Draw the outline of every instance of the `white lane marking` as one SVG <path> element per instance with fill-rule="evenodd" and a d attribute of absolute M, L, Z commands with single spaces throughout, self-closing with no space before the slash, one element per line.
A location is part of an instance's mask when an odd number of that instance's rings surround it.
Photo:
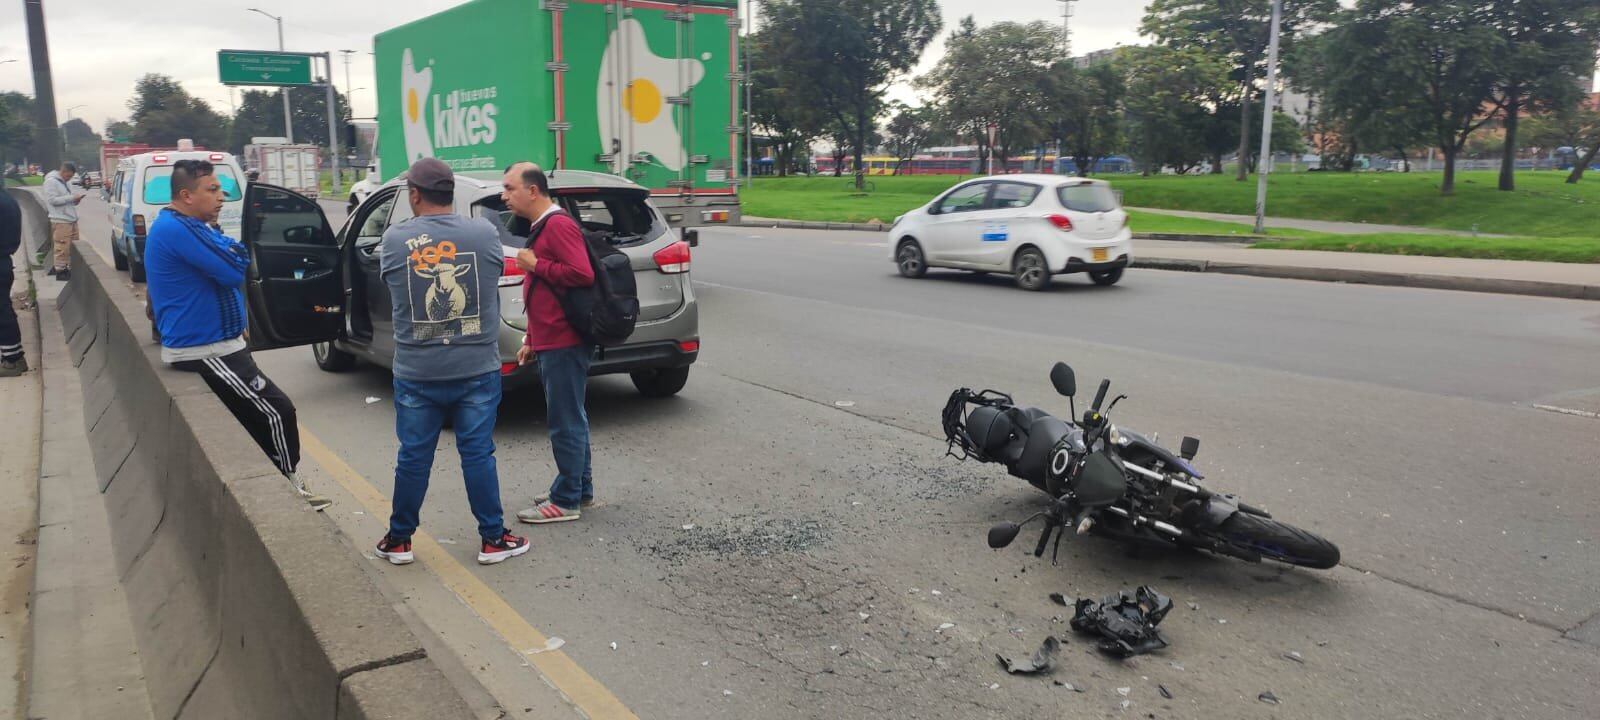
<path fill-rule="evenodd" d="M 1600 419 L 1600 413 L 1540 404 L 1535 404 L 1531 407 L 1544 411 L 1593 419 Z"/>

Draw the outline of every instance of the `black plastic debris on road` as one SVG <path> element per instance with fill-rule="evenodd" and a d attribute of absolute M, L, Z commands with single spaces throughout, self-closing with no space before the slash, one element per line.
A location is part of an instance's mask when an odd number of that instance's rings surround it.
<path fill-rule="evenodd" d="M 1046 638 L 1040 647 L 1030 658 L 1014 660 L 998 654 L 995 655 L 1001 665 L 1011 674 L 1036 674 L 1047 670 L 1051 667 L 1055 655 L 1059 652 L 1060 644 L 1056 638 L 1052 636 Z"/>
<path fill-rule="evenodd" d="M 1050 593 L 1049 598 L 1058 605 L 1069 607 L 1073 605 L 1063 593 Z"/>
<path fill-rule="evenodd" d="M 1055 685 L 1077 693 L 1085 693 L 1086 691 L 1083 687 L 1072 684 L 1074 683 L 1057 680 L 1053 682 Z"/>
<path fill-rule="evenodd" d="M 1162 697 L 1169 700 L 1174 699 L 1174 697 L 1170 690 L 1164 685 L 1158 685 L 1158 689 Z"/>
<path fill-rule="evenodd" d="M 1076 606 L 1076 612 L 1070 623 L 1071 627 L 1078 632 L 1101 635 L 1102 640 L 1097 646 L 1101 651 L 1114 656 L 1124 658 L 1167 647 L 1170 643 L 1156 627 L 1171 609 L 1172 601 L 1149 586 L 1141 586 L 1133 591 L 1124 590 L 1098 603 L 1089 599 L 1078 599 Z"/>
<path fill-rule="evenodd" d="M 1280 704 L 1280 700 L 1270 691 L 1259 693 L 1258 698 L 1259 701 L 1272 705 L 1276 705 Z"/>

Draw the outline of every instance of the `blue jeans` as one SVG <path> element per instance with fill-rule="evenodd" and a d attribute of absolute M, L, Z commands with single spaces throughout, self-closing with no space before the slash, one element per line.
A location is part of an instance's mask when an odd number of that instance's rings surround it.
<path fill-rule="evenodd" d="M 550 489 L 551 502 L 564 509 L 577 510 L 582 501 L 593 498 L 589 428 L 585 405 L 586 385 L 593 352 L 587 344 L 571 347 L 537 352 L 537 360 L 547 403 L 547 418 L 551 442 L 558 473 Z"/>
<path fill-rule="evenodd" d="M 466 379 L 434 382 L 394 379 L 396 419 L 396 431 L 400 444 L 395 471 L 395 484 L 389 534 L 396 538 L 410 538 L 419 524 L 419 514 L 428 486 L 438 438 L 446 417 L 452 418 L 469 503 L 482 537 L 487 540 L 498 540 L 504 531 L 493 434 L 502 391 L 500 374 L 494 371 Z"/>

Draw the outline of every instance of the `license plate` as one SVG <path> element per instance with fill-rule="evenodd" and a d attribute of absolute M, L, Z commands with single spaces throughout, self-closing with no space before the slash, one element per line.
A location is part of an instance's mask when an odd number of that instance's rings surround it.
<path fill-rule="evenodd" d="M 1092 257 L 1095 262 L 1103 262 L 1108 260 L 1109 248 L 1101 247 L 1092 248 Z"/>

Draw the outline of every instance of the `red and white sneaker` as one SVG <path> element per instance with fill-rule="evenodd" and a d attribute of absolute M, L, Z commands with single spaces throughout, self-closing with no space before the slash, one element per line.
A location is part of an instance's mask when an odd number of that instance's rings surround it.
<path fill-rule="evenodd" d="M 495 541 L 483 540 L 478 558 L 478 562 L 483 565 L 496 564 L 513 557 L 519 556 L 528 552 L 531 547 L 526 538 L 513 535 L 508 531 L 504 531 L 502 537 Z"/>
<path fill-rule="evenodd" d="M 398 539 L 386 534 L 384 538 L 379 542 L 375 550 L 376 555 L 387 560 L 393 565 L 405 565 L 414 562 L 415 558 L 412 549 L 412 543 L 410 539 Z"/>
<path fill-rule="evenodd" d="M 517 516 L 520 521 L 533 524 L 545 524 L 578 520 L 581 516 L 581 511 L 577 509 L 564 509 L 547 500 L 537 504 L 535 507 L 518 511 Z"/>

